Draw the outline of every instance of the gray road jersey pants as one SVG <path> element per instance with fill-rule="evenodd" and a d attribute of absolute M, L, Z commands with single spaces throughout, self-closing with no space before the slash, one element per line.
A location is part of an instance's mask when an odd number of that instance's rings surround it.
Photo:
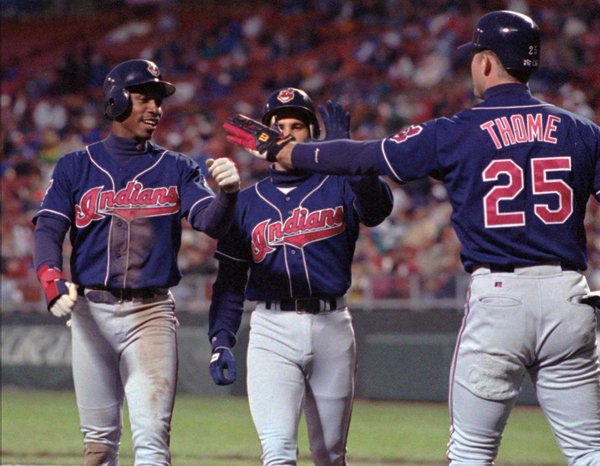
<path fill-rule="evenodd" d="M 559 266 L 538 266 L 516 269 L 514 273 L 491 273 L 489 269 L 478 269 L 473 273 L 462 327 L 457 340 L 450 383 L 451 436 L 448 453 L 451 466 L 491 465 L 497 454 L 502 433 L 521 386 L 525 373 L 529 374 L 536 390 L 538 400 L 550 424 L 556 439 L 571 466 L 600 466 L 600 385 L 598 359 L 596 348 L 596 315 L 592 307 L 578 302 L 589 289 L 582 273 L 562 270 Z"/>
<path fill-rule="evenodd" d="M 247 386 L 251 413 L 261 444 L 263 465 L 296 465 L 298 427 L 303 407 L 305 412 L 313 463 L 318 466 L 346 465 L 346 445 L 353 401 L 356 364 L 356 353 L 354 332 L 350 313 L 347 308 L 318 314 L 297 313 L 293 311 L 268 310 L 259 304 L 252 314 L 247 361 Z"/>
<path fill-rule="evenodd" d="M 101 466 L 117 466 L 119 442 L 121 437 L 123 403 L 126 398 L 130 418 L 136 466 L 169 466 L 171 458 L 169 449 L 170 427 L 176 386 L 177 358 L 175 304 L 170 293 L 164 297 L 148 299 L 136 299 L 115 304 L 93 303 L 80 296 L 72 316 L 72 326 L 73 376 L 81 427 L 85 444 L 99 444 L 109 450 Z"/>

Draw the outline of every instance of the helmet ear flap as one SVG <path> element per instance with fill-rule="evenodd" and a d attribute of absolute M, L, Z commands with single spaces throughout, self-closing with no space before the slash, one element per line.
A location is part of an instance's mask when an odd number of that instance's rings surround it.
<path fill-rule="evenodd" d="M 131 109 L 131 100 L 129 91 L 125 88 L 119 88 L 115 86 L 109 92 L 105 100 L 105 115 L 109 120 L 113 120 L 117 119 L 121 120 L 127 117 Z"/>

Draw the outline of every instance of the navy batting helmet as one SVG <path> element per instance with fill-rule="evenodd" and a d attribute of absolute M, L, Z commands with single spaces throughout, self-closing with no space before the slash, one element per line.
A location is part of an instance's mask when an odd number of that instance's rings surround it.
<path fill-rule="evenodd" d="M 264 107 L 262 120 L 263 124 L 271 126 L 273 123 L 273 117 L 277 116 L 281 118 L 289 116 L 298 118 L 306 123 L 309 129 L 312 138 L 317 139 L 320 134 L 320 127 L 316 116 L 315 107 L 311 99 L 305 91 L 295 88 L 290 87 L 281 89 L 272 93 L 267 100 Z"/>
<path fill-rule="evenodd" d="M 535 71 L 539 68 L 540 46 L 540 35 L 538 26 L 531 18 L 523 14 L 506 10 L 501 10 L 488 13 L 480 18 L 476 26 L 471 42 L 464 44 L 459 48 L 474 51 L 488 49 L 494 52 L 498 57 L 506 70 L 521 71 Z"/>
<path fill-rule="evenodd" d="M 129 89 L 134 86 L 153 83 L 161 87 L 164 98 L 172 95 L 175 91 L 175 86 L 168 82 L 162 80 L 160 71 L 157 65 L 152 61 L 141 59 L 133 59 L 121 63 L 112 69 L 105 78 L 103 87 L 104 99 L 104 109 L 106 117 L 111 120 L 121 117 L 127 114 L 130 108 L 131 103 Z"/>

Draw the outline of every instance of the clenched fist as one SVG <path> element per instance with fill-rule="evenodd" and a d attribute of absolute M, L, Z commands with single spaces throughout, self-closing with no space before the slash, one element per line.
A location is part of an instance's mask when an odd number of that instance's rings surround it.
<path fill-rule="evenodd" d="M 223 157 L 216 159 L 208 159 L 206 162 L 208 168 L 211 175 L 215 180 L 221 189 L 226 193 L 233 193 L 240 190 L 240 177 L 234 162 L 228 158 Z"/>
<path fill-rule="evenodd" d="M 76 285 L 70 282 L 66 281 L 65 285 L 68 291 L 68 294 L 63 294 L 58 297 L 50 307 L 49 310 L 55 317 L 63 317 L 69 315 L 73 311 L 78 297 Z"/>

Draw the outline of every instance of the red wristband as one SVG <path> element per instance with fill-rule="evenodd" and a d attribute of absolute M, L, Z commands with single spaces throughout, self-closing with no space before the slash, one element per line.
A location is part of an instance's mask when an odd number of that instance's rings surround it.
<path fill-rule="evenodd" d="M 48 307 L 62 294 L 67 294 L 68 290 L 61 272 L 60 269 L 54 267 L 50 268 L 47 264 L 43 264 L 37 271 L 37 275 L 44 291 Z"/>

